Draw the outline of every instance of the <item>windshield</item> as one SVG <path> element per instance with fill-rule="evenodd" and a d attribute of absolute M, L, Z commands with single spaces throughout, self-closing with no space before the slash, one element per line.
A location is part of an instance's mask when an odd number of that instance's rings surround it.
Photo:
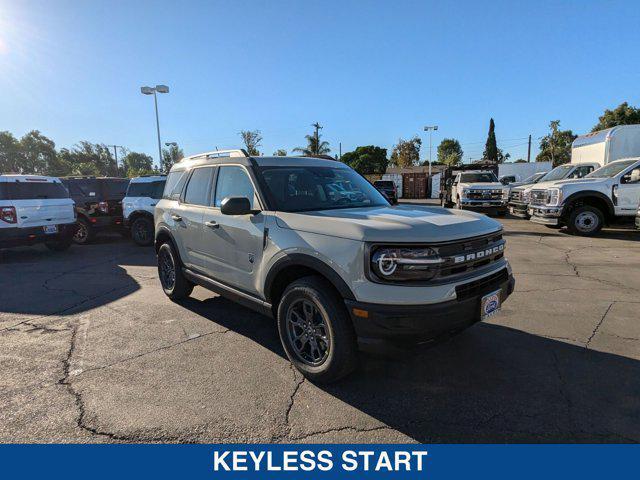
<path fill-rule="evenodd" d="M 585 178 L 610 178 L 615 176 L 620 173 L 628 167 L 635 163 L 635 160 L 631 160 L 627 161 L 619 162 L 612 163 L 594 171 L 586 176 Z"/>
<path fill-rule="evenodd" d="M 566 177 L 569 173 L 575 166 L 573 165 L 562 165 L 555 168 L 546 174 L 541 180 L 545 182 L 549 181 L 560 180 Z"/>
<path fill-rule="evenodd" d="M 529 183 L 537 183 L 541 178 L 545 176 L 545 173 L 536 173 L 526 178 L 526 179 L 522 182 L 526 184 Z"/>
<path fill-rule="evenodd" d="M 274 204 L 276 210 L 288 212 L 294 212 L 377 206 L 388 206 L 389 204 L 382 195 L 368 182 L 353 170 L 346 168 L 322 167 L 260 167 L 259 171 L 265 184 L 268 195 Z"/>
<path fill-rule="evenodd" d="M 467 173 L 461 174 L 461 183 L 485 183 L 496 182 L 498 181 L 494 173 L 488 172 L 484 172 L 482 173 Z"/>

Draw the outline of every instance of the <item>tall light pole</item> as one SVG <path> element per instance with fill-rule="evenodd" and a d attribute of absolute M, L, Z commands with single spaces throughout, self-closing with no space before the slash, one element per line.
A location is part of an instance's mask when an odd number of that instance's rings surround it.
<path fill-rule="evenodd" d="M 157 93 L 169 93 L 169 87 L 165 85 L 156 85 L 155 87 L 151 87 L 145 86 L 141 87 L 141 93 L 145 95 L 152 95 L 153 93 L 154 98 L 157 132 L 157 137 L 159 158 L 158 159 L 158 165 L 162 165 L 162 159 L 161 144 L 159 122 L 158 110 L 157 97 Z"/>
<path fill-rule="evenodd" d="M 432 138 L 432 132 L 436 130 L 438 130 L 438 125 L 433 125 L 435 126 L 426 126 L 424 127 L 424 131 L 429 131 L 429 157 L 428 174 L 431 178 L 432 170 Z"/>

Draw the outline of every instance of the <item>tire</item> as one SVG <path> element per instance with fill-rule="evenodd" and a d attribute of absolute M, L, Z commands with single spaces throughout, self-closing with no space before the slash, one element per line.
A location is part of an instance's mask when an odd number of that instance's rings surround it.
<path fill-rule="evenodd" d="M 72 237 L 65 237 L 56 241 L 46 242 L 45 245 L 48 249 L 52 251 L 59 252 L 65 251 L 71 247 L 72 241 Z"/>
<path fill-rule="evenodd" d="M 343 300 L 330 284 L 320 277 L 310 276 L 293 281 L 285 290 L 278 305 L 277 318 L 278 330 L 283 347 L 291 363 L 310 381 L 320 383 L 329 383 L 337 381 L 356 369 L 358 362 L 358 352 L 356 335 Z"/>
<path fill-rule="evenodd" d="M 137 217 L 131 225 L 131 238 L 138 246 L 150 246 L 154 241 L 154 226 L 152 221 L 146 217 Z"/>
<path fill-rule="evenodd" d="M 567 223 L 567 227 L 572 234 L 582 236 L 592 236 L 597 234 L 602 229 L 604 222 L 604 214 L 597 208 L 588 205 L 576 208 L 570 213 Z"/>
<path fill-rule="evenodd" d="M 165 242 L 160 247 L 158 251 L 158 273 L 161 285 L 165 294 L 173 301 L 178 301 L 188 297 L 192 292 L 195 285 L 184 276 L 182 269 L 182 265 L 171 243 Z"/>
<path fill-rule="evenodd" d="M 77 229 L 73 237 L 73 242 L 79 245 L 85 245 L 91 243 L 95 238 L 95 232 L 91 225 L 88 221 L 83 218 L 78 218 L 77 223 Z"/>

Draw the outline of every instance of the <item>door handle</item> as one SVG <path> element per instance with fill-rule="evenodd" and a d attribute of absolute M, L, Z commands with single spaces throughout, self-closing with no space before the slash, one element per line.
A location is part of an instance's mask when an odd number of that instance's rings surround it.
<path fill-rule="evenodd" d="M 172 214 L 171 217 L 173 220 L 178 222 L 182 221 L 182 217 L 181 216 L 176 214 Z"/>
<path fill-rule="evenodd" d="M 217 222 L 213 221 L 207 221 L 206 223 L 205 221 L 205 226 L 206 226 L 212 229 L 218 229 L 220 225 Z"/>

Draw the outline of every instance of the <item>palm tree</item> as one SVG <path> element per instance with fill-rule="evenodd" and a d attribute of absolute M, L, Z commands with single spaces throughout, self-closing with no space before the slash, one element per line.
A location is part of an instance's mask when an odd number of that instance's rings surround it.
<path fill-rule="evenodd" d="M 329 143 L 326 141 L 321 141 L 319 131 L 322 127 L 317 122 L 312 125 L 315 129 L 315 135 L 306 135 L 307 145 L 306 147 L 298 147 L 293 149 L 294 152 L 299 152 L 306 156 L 314 156 L 327 155 L 331 151 L 329 147 Z"/>

